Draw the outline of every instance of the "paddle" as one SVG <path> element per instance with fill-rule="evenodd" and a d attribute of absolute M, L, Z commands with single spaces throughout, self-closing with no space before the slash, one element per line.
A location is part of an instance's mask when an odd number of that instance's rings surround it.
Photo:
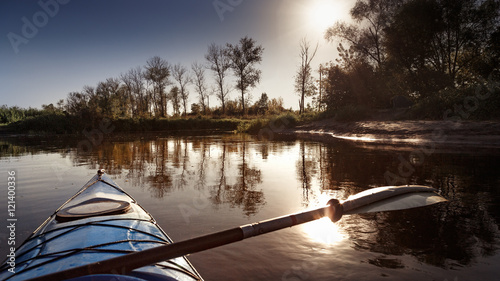
<path fill-rule="evenodd" d="M 125 274 L 137 268 L 189 254 L 198 252 L 228 244 L 252 237 L 311 221 L 327 216 L 334 222 L 339 220 L 343 215 L 352 214 L 406 209 L 425 206 L 446 201 L 446 199 L 437 194 L 437 190 L 429 187 L 421 186 L 400 186 L 398 187 L 383 187 L 370 189 L 350 197 L 341 203 L 335 199 L 330 200 L 326 206 L 312 210 L 263 221 L 187 240 L 128 254 L 102 261 L 35 278 L 29 280 L 62 280 L 86 275 L 111 273 L 112 274 Z"/>

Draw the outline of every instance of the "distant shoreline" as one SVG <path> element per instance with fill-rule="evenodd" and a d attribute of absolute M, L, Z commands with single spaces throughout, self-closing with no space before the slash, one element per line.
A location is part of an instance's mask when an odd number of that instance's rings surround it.
<path fill-rule="evenodd" d="M 341 140 L 359 143 L 381 144 L 398 146 L 409 145 L 458 146 L 465 146 L 483 148 L 500 148 L 500 121 L 493 120 L 487 121 L 440 121 L 418 120 L 378 120 L 356 121 L 337 121 L 332 118 L 313 121 L 298 122 L 290 116 L 285 116 L 280 119 L 257 119 L 253 120 L 237 119 L 199 119 L 195 118 L 182 120 L 153 120 L 135 123 L 129 120 L 118 120 L 107 125 L 109 132 L 103 132 L 106 137 L 121 136 L 136 134 L 143 136 L 160 135 L 209 135 L 233 133 L 247 133 L 261 137 L 269 134 L 301 138 L 313 138 L 319 141 L 332 141 Z M 0 126 L 0 138 L 59 136 L 85 136 L 95 131 L 98 126 L 90 127 L 74 133 L 57 134 L 52 132 L 20 131 L 4 126 Z"/>

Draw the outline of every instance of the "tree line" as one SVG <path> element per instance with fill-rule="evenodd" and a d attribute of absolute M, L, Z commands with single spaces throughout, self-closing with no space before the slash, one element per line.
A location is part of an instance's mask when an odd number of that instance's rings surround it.
<path fill-rule="evenodd" d="M 457 96 L 472 92 L 478 83 L 486 81 L 498 81 L 500 61 L 500 34 L 499 13 L 500 1 L 494 0 L 358 0 L 350 11 L 353 23 L 339 22 L 327 29 L 325 33 L 325 39 L 331 42 L 340 42 L 337 49 L 340 56 L 336 61 L 322 64 L 318 71 L 323 78 L 315 84 L 322 96 L 316 101 L 332 111 L 350 105 L 363 106 L 369 108 L 388 108 L 392 97 L 402 95 L 417 103 L 426 102 L 430 107 L 440 103 L 446 103 L 447 99 L 457 100 Z M 500 105 L 498 91 L 492 98 Z M 307 85 L 302 92 L 316 94 L 318 91 L 307 91 Z M 297 78 L 296 85 L 307 81 Z M 306 46 L 302 45 L 301 52 L 308 51 Z M 314 56 L 314 52 L 308 52 Z"/>
<path fill-rule="evenodd" d="M 249 89 L 255 87 L 261 78 L 261 71 L 255 66 L 261 62 L 264 48 L 251 38 L 245 37 L 239 40 L 238 44 L 229 44 L 223 45 L 209 44 L 204 63 L 194 62 L 189 69 L 180 63 L 172 65 L 166 60 L 158 56 L 151 57 L 144 66 L 133 68 L 116 78 L 109 78 L 98 83 L 96 87 L 84 86 L 82 91 L 69 93 L 66 99 L 65 105 L 66 113 L 88 117 L 93 116 L 112 118 L 140 118 L 178 116 L 192 114 L 240 115 L 248 114 L 278 113 L 284 111 L 282 98 L 269 100 L 267 94 L 263 93 L 258 101 L 251 105 L 249 101 Z M 199 102 L 189 104 L 189 85 L 193 85 Z M 240 93 L 240 97 L 234 101 L 229 98 L 229 94 L 232 89 L 237 89 Z M 210 96 L 215 96 L 220 103 L 219 107 L 210 107 Z M 213 85 L 209 87 L 207 72 L 213 76 Z M 236 85 L 230 85 L 228 80 L 232 73 Z"/>
<path fill-rule="evenodd" d="M 310 111 L 323 111 L 338 112 L 344 108 L 355 107 L 370 109 L 389 108 L 394 97 L 403 96 L 420 106 L 422 112 L 416 118 L 441 118 L 444 108 L 452 107 L 457 111 L 455 104 L 467 101 L 467 96 L 475 93 L 481 84 L 489 83 L 482 91 L 494 89 L 488 99 L 481 102 L 483 118 L 500 117 L 496 109 L 500 107 L 499 75 L 500 61 L 500 0 L 357 0 L 350 12 L 352 22 L 339 22 L 325 30 L 325 39 L 331 42 L 338 42 L 338 58 L 334 61 L 320 63 L 319 69 L 314 70 L 311 65 L 319 45 L 313 46 L 304 38 L 299 43 L 300 64 L 294 77 L 294 85 L 299 97 L 299 113 Z M 264 48 L 251 38 L 243 37 L 235 44 L 209 44 L 203 63 L 194 62 L 189 68 L 181 64 L 172 65 L 166 60 L 158 56 L 150 58 L 144 66 L 135 67 L 117 77 L 98 82 L 96 86 L 84 86 L 82 90 L 69 93 L 65 101 L 59 101 L 56 107 L 51 104 L 42 106 L 47 111 L 65 111 L 70 115 L 93 119 L 104 118 L 145 118 L 189 115 L 219 115 L 278 114 L 284 111 L 282 98 L 270 99 L 264 92 L 253 105 L 248 91 L 259 83 L 262 73 L 256 66 L 261 62 Z M 4 107 L 0 111 L 0 118 L 14 120 L 23 115 L 37 115 L 31 110 L 18 110 Z M 196 93 L 198 102 L 189 104 L 190 84 Z M 230 99 L 229 94 L 234 90 L 238 91 L 238 98 Z M 216 97 L 217 106 L 210 106 L 210 97 Z M 479 106 L 474 99 L 474 104 L 463 105 L 474 109 Z M 312 106 L 306 103 L 306 98 L 312 98 Z"/>

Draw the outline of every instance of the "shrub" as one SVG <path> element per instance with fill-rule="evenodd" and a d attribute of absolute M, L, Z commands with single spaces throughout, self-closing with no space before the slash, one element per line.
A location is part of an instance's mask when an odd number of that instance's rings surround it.
<path fill-rule="evenodd" d="M 337 121 L 357 121 L 365 119 L 368 115 L 368 110 L 366 107 L 358 105 L 347 105 L 335 111 L 335 115 L 334 119 Z"/>
<path fill-rule="evenodd" d="M 238 128 L 238 131 L 253 134 L 257 134 L 263 129 L 269 129 L 274 132 L 293 127 L 298 123 L 298 119 L 296 115 L 291 113 L 286 113 L 270 118 L 262 118 L 254 119 L 248 122 L 242 122 Z"/>
<path fill-rule="evenodd" d="M 500 90 L 497 88 L 490 89 L 476 85 L 471 85 L 464 89 L 457 89 L 453 88 L 445 89 L 420 101 L 411 108 L 407 117 L 414 119 L 423 119 L 442 120 L 446 118 L 450 118 L 455 117 L 462 120 L 486 120 L 500 117 L 498 110 L 500 103 Z"/>

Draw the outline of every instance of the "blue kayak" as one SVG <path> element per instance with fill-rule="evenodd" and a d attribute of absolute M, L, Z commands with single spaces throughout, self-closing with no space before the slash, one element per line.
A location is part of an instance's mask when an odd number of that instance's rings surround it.
<path fill-rule="evenodd" d="M 8 270 L 12 267 L 4 262 L 0 268 L 0 280 L 25 280 L 105 260 L 119 256 L 172 243 L 172 241 L 159 226 L 151 215 L 143 208 L 129 195 L 100 170 L 99 172 L 72 197 L 58 209 L 40 226 L 31 235 L 16 251 L 15 262 L 15 274 Z M 70 280 L 203 280 L 185 256 L 142 267 L 125 274 L 109 274 L 89 275 L 75 278 Z"/>

